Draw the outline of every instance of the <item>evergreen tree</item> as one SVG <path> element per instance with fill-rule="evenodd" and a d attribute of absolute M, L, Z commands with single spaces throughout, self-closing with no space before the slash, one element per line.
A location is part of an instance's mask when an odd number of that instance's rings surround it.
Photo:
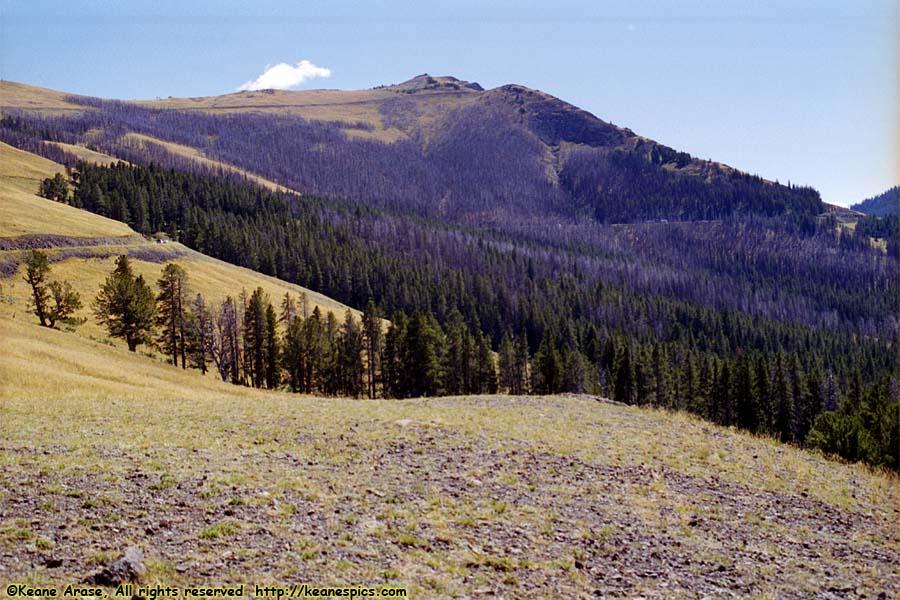
<path fill-rule="evenodd" d="M 592 383 L 590 380 L 591 366 L 588 358 L 576 350 L 568 350 L 565 355 L 562 388 L 563 391 L 575 393 L 584 393 L 588 391 L 592 388 Z"/>
<path fill-rule="evenodd" d="M 276 312 L 272 304 L 268 302 L 265 313 L 266 323 L 265 341 L 266 347 L 266 362 L 265 371 L 266 387 L 270 389 L 275 389 L 281 384 L 280 369 L 280 345 L 278 335 Z"/>
<path fill-rule="evenodd" d="M 369 398 L 377 398 L 377 385 L 382 366 L 383 339 L 381 319 L 374 302 L 370 297 L 363 314 L 363 330 L 365 343 L 367 376 L 367 383 Z"/>
<path fill-rule="evenodd" d="M 631 351 L 628 344 L 623 344 L 616 359 L 615 371 L 614 398 L 615 401 L 627 404 L 633 404 L 635 395 L 635 375 L 631 359 Z"/>
<path fill-rule="evenodd" d="M 297 303 L 293 296 L 288 292 L 285 293 L 282 299 L 280 316 L 279 321 L 288 325 L 298 313 Z"/>
<path fill-rule="evenodd" d="M 563 371 L 562 364 L 554 342 L 549 332 L 543 337 L 533 360 L 532 389 L 535 394 L 554 394 L 561 391 Z"/>
<path fill-rule="evenodd" d="M 779 352 L 776 357 L 774 377 L 772 391 L 772 395 L 775 412 L 774 428 L 773 432 L 784 442 L 792 441 L 794 437 L 793 432 L 793 405 L 790 385 L 786 371 L 783 354 Z"/>
<path fill-rule="evenodd" d="M 288 384 L 293 393 L 307 391 L 304 383 L 306 371 L 306 363 L 308 359 L 306 348 L 304 343 L 303 326 L 303 319 L 295 315 L 287 324 L 284 340 L 283 364 L 288 376 Z"/>
<path fill-rule="evenodd" d="M 364 342 L 363 331 L 348 309 L 345 314 L 345 318 L 340 331 L 338 346 L 338 360 L 340 372 L 340 391 L 344 396 L 359 397 L 363 395 L 365 387 L 363 378 L 364 372 L 362 357 Z"/>
<path fill-rule="evenodd" d="M 406 335 L 402 374 L 404 380 L 408 382 L 407 397 L 439 396 L 444 393 L 443 383 L 444 377 L 443 361 L 446 348 L 445 335 L 432 315 L 417 311 L 410 319 Z"/>
<path fill-rule="evenodd" d="M 303 346 L 305 350 L 305 373 L 303 379 L 303 385 L 305 393 L 312 393 L 316 390 L 324 390 L 324 386 L 326 363 L 324 356 L 325 352 L 324 337 L 324 325 L 319 307 L 316 306 L 308 318 L 303 321 Z"/>
<path fill-rule="evenodd" d="M 44 253 L 37 250 L 31 250 L 26 261 L 26 273 L 25 280 L 30 286 L 32 290 L 32 297 L 31 301 L 34 313 L 38 318 L 41 326 L 49 327 L 48 318 L 50 299 L 50 292 L 45 280 L 50 270 L 48 259 Z"/>
<path fill-rule="evenodd" d="M 519 338 L 516 345 L 515 360 L 515 368 L 513 380 L 514 383 L 512 391 L 513 394 L 526 394 L 531 392 L 528 383 L 530 379 L 529 374 L 530 370 L 529 349 L 529 344 L 527 334 L 523 332 Z"/>
<path fill-rule="evenodd" d="M 187 355 L 190 366 L 199 369 L 204 375 L 207 371 L 208 359 L 214 355 L 215 346 L 213 341 L 215 333 L 213 319 L 204 297 L 198 293 L 191 303 L 191 307 L 187 330 Z"/>
<path fill-rule="evenodd" d="M 659 343 L 655 343 L 653 347 L 652 359 L 653 367 L 653 376 L 655 387 L 653 400 L 653 404 L 658 407 L 667 407 L 671 406 L 670 393 L 669 368 L 668 360 L 666 355 L 665 348 Z"/>
<path fill-rule="evenodd" d="M 157 283 L 160 292 L 156 300 L 156 325 L 161 331 L 158 341 L 160 347 L 166 355 L 170 356 L 173 365 L 177 366 L 180 355 L 182 368 L 186 368 L 187 323 L 189 319 L 187 275 L 183 268 L 174 263 L 168 263 L 163 269 L 161 276 Z"/>
<path fill-rule="evenodd" d="M 754 380 L 760 413 L 758 430 L 770 434 L 775 433 L 775 413 L 774 404 L 771 391 L 769 367 L 761 356 L 755 361 Z"/>
<path fill-rule="evenodd" d="M 60 173 L 56 173 L 52 178 L 45 179 L 41 182 L 39 190 L 39 195 L 44 198 L 50 199 L 62 203 L 68 203 L 69 193 L 69 185 L 64 176 Z"/>
<path fill-rule="evenodd" d="M 58 322 L 73 325 L 82 323 L 83 319 L 76 318 L 72 315 L 82 307 L 80 296 L 72 287 L 68 281 L 46 281 L 50 268 L 48 260 L 45 254 L 37 250 L 31 250 L 26 260 L 26 273 L 25 280 L 30 286 L 32 290 L 31 302 L 34 314 L 38 317 L 40 324 L 53 329 Z"/>
<path fill-rule="evenodd" d="M 641 405 L 646 405 L 649 400 L 651 387 L 647 365 L 643 352 L 639 349 L 634 355 L 634 378 L 635 383 L 634 387 L 636 404 Z"/>
<path fill-rule="evenodd" d="M 749 358 L 743 354 L 738 361 L 734 380 L 733 395 L 736 413 L 736 426 L 754 432 L 758 431 L 760 427 L 760 410 L 759 401 L 754 383 L 753 371 Z"/>
<path fill-rule="evenodd" d="M 791 436 L 793 441 L 802 442 L 805 436 L 808 425 L 805 424 L 807 408 L 807 394 L 805 376 L 798 356 L 794 352 L 789 359 L 788 377 L 790 389 L 791 403 Z"/>
<path fill-rule="evenodd" d="M 127 256 L 123 255 L 117 259 L 115 269 L 106 279 L 92 305 L 93 311 L 99 323 L 106 327 L 110 336 L 124 338 L 130 351 L 134 352 L 138 345 L 152 342 L 154 319 L 156 310 L 154 294 L 141 275 L 135 277 Z"/>
<path fill-rule="evenodd" d="M 471 334 L 460 312 L 455 309 L 449 314 L 446 330 L 447 351 L 446 356 L 444 387 L 447 394 L 452 395 L 467 394 L 473 392 L 472 377 L 475 366 Z"/>
<path fill-rule="evenodd" d="M 241 370 L 244 361 L 242 357 L 243 345 L 241 338 L 242 325 L 237 301 L 232 296 L 227 296 L 220 306 L 215 321 L 214 351 L 212 355 L 221 378 L 234 384 L 241 384 L 244 380 Z"/>
<path fill-rule="evenodd" d="M 515 348 L 507 332 L 501 340 L 498 353 L 499 371 L 499 386 L 501 391 L 513 395 L 516 382 L 516 363 Z"/>
<path fill-rule="evenodd" d="M 261 287 L 257 287 L 250 296 L 244 321 L 244 339 L 246 351 L 249 356 L 247 363 L 249 380 L 252 386 L 261 388 L 267 385 L 267 368 L 269 364 L 268 348 L 268 323 L 266 314 L 267 308 L 270 304 L 267 295 Z"/>
<path fill-rule="evenodd" d="M 393 315 L 390 326 L 386 334 L 383 361 L 383 384 L 385 397 L 392 398 L 402 398 L 407 396 L 408 383 L 404 376 L 404 356 L 407 340 L 408 318 L 404 311 L 400 310 Z"/>
<path fill-rule="evenodd" d="M 321 375 L 320 380 L 321 387 L 325 394 L 332 396 L 339 394 L 341 386 L 341 377 L 338 338 L 340 326 L 336 317 L 333 312 L 328 312 L 325 318 L 322 330 L 320 362 Z"/>
<path fill-rule="evenodd" d="M 493 394 L 497 393 L 498 387 L 497 374 L 495 360 L 490 345 L 490 341 L 486 335 L 482 334 L 478 339 L 475 363 L 475 392 L 479 394 Z"/>

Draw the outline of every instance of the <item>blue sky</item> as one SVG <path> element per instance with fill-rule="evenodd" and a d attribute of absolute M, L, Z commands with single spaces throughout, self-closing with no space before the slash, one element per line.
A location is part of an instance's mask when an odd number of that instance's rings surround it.
<path fill-rule="evenodd" d="M 0 0 L 0 78 L 83 94 L 119 98 L 214 95 L 231 92 L 259 76 L 267 65 L 305 60 L 330 70 L 332 77 L 306 80 L 300 88 L 358 89 L 399 82 L 421 73 L 449 74 L 490 87 L 512 82 L 542 89 L 608 120 L 678 149 L 767 177 L 817 187 L 825 200 L 846 205 L 900 183 L 900 40 L 898 4 L 895 0 L 797 0 L 517 1 L 403 2 L 386 0 L 282 2 L 174 1 L 94 1 Z"/>

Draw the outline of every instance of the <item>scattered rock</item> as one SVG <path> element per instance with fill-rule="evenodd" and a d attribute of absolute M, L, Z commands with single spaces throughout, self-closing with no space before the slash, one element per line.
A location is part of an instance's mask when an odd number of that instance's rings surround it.
<path fill-rule="evenodd" d="M 140 549 L 133 547 L 129 547 L 121 556 L 98 573 L 90 576 L 85 579 L 85 583 L 109 586 L 114 586 L 125 582 L 134 581 L 138 581 L 145 572 L 146 568 L 143 563 L 143 554 Z"/>

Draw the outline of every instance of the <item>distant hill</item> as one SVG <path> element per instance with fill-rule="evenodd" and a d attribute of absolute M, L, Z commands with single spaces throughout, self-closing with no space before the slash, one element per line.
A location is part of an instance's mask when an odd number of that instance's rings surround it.
<path fill-rule="evenodd" d="M 887 216 L 891 215 L 900 216 L 900 186 L 894 186 L 881 194 L 867 199 L 850 207 L 853 209 L 871 216 Z"/>
<path fill-rule="evenodd" d="M 578 222 L 586 218 L 607 224 L 666 219 L 681 221 L 717 219 L 737 214 L 813 216 L 823 211 L 817 191 L 780 185 L 718 163 L 699 159 L 612 124 L 547 93 L 513 84 L 485 91 L 478 83 L 424 74 L 402 83 L 368 90 L 253 91 L 215 97 L 159 100 L 126 103 L 71 96 L 4 81 L 0 90 L 0 105 L 6 114 L 0 136 L 19 147 L 28 136 L 84 146 L 136 162 L 174 162 L 172 144 L 199 154 L 199 158 L 222 162 L 299 192 L 342 198 L 425 217 L 508 229 L 549 217 Z M 73 115 L 68 109 L 79 104 L 84 110 Z"/>

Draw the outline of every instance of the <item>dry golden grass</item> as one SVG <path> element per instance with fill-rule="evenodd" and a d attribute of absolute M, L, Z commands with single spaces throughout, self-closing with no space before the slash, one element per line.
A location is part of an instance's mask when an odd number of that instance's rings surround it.
<path fill-rule="evenodd" d="M 244 92 L 220 96 L 196 98 L 171 98 L 163 100 L 141 101 L 137 103 L 154 107 L 187 110 L 199 110 L 216 113 L 245 112 L 263 112 L 301 116 L 306 119 L 327 121 L 362 122 L 375 127 L 373 131 L 345 130 L 348 135 L 356 138 L 373 139 L 389 143 L 405 137 L 405 133 L 397 129 L 384 127 L 379 109 L 384 100 L 400 97 L 414 101 L 420 113 L 418 122 L 427 131 L 433 122 L 453 110 L 475 100 L 479 95 L 471 91 L 417 94 L 413 95 L 399 94 L 388 89 L 346 91 L 334 90 L 283 91 L 279 90 Z"/>
<path fill-rule="evenodd" d="M 161 145 L 174 154 L 188 158 L 202 165 L 212 168 L 219 168 L 243 175 L 252 181 L 270 190 L 284 192 L 293 191 L 272 181 L 249 172 L 245 170 L 223 162 L 207 158 L 202 152 L 194 148 L 171 142 L 164 141 L 144 134 L 129 133 L 125 135 L 125 140 L 132 143 L 140 144 L 144 142 L 149 142 Z"/>
<path fill-rule="evenodd" d="M 36 196 L 40 181 L 57 173 L 64 172 L 64 167 L 51 161 L 0 143 L 0 237 L 13 237 L 29 234 L 48 234 L 75 237 L 110 237 L 133 236 L 134 232 L 125 224 Z"/>
<path fill-rule="evenodd" d="M 120 162 L 127 162 L 100 152 L 95 151 L 80 145 L 68 144 L 60 142 L 48 142 L 76 156 L 78 159 L 102 165 L 108 165 Z"/>
<path fill-rule="evenodd" d="M 85 107 L 70 103 L 65 100 L 66 93 L 53 90 L 10 81 L 0 81 L 0 109 L 7 107 L 18 108 L 52 114 L 74 111 L 85 110 Z"/>
<path fill-rule="evenodd" d="M 185 371 L 139 353 L 130 353 L 123 347 L 111 345 L 105 341 L 92 340 L 78 333 L 66 332 L 40 327 L 32 316 L 20 311 L 14 318 L 5 310 L 0 316 L 0 337 L 4 345 L 3 357 L 0 361 L 0 396 L 6 409 L 12 401 L 45 401 L 61 402 L 71 398 L 141 400 L 149 398 L 164 400 L 191 396 L 223 399 L 261 397 L 251 390 L 223 383 L 215 377 L 201 377 L 197 371 Z"/>
<path fill-rule="evenodd" d="M 78 315 L 88 319 L 86 324 L 78 328 L 78 335 L 94 339 L 105 339 L 105 333 L 91 318 L 89 304 L 107 275 L 113 270 L 116 256 L 124 253 L 139 252 L 153 260 L 132 260 L 134 269 L 154 286 L 166 261 L 174 260 L 188 272 L 191 293 L 202 293 L 210 303 L 218 303 L 227 295 L 235 296 L 245 289 L 250 292 L 257 287 L 263 287 L 277 306 L 286 292 L 298 297 L 305 293 L 312 311 L 316 306 L 341 318 L 348 307 L 319 293 L 218 260 L 193 251 L 178 243 L 160 244 L 144 239 L 125 224 L 34 195 L 40 180 L 63 170 L 61 165 L 0 143 L 0 238 L 15 238 L 25 235 L 56 235 L 74 238 L 100 238 L 101 244 L 80 246 L 76 249 L 50 248 L 45 250 L 53 261 L 51 278 L 70 281 L 81 296 L 85 306 Z M 28 311 L 29 288 L 23 280 L 24 266 L 20 266 L 17 274 L 0 281 L 5 302 L 0 303 L 0 316 L 24 324 L 35 318 Z M 0 259 L 22 258 L 26 252 L 22 250 L 0 251 Z M 61 253 L 78 251 L 78 257 L 62 258 Z"/>

